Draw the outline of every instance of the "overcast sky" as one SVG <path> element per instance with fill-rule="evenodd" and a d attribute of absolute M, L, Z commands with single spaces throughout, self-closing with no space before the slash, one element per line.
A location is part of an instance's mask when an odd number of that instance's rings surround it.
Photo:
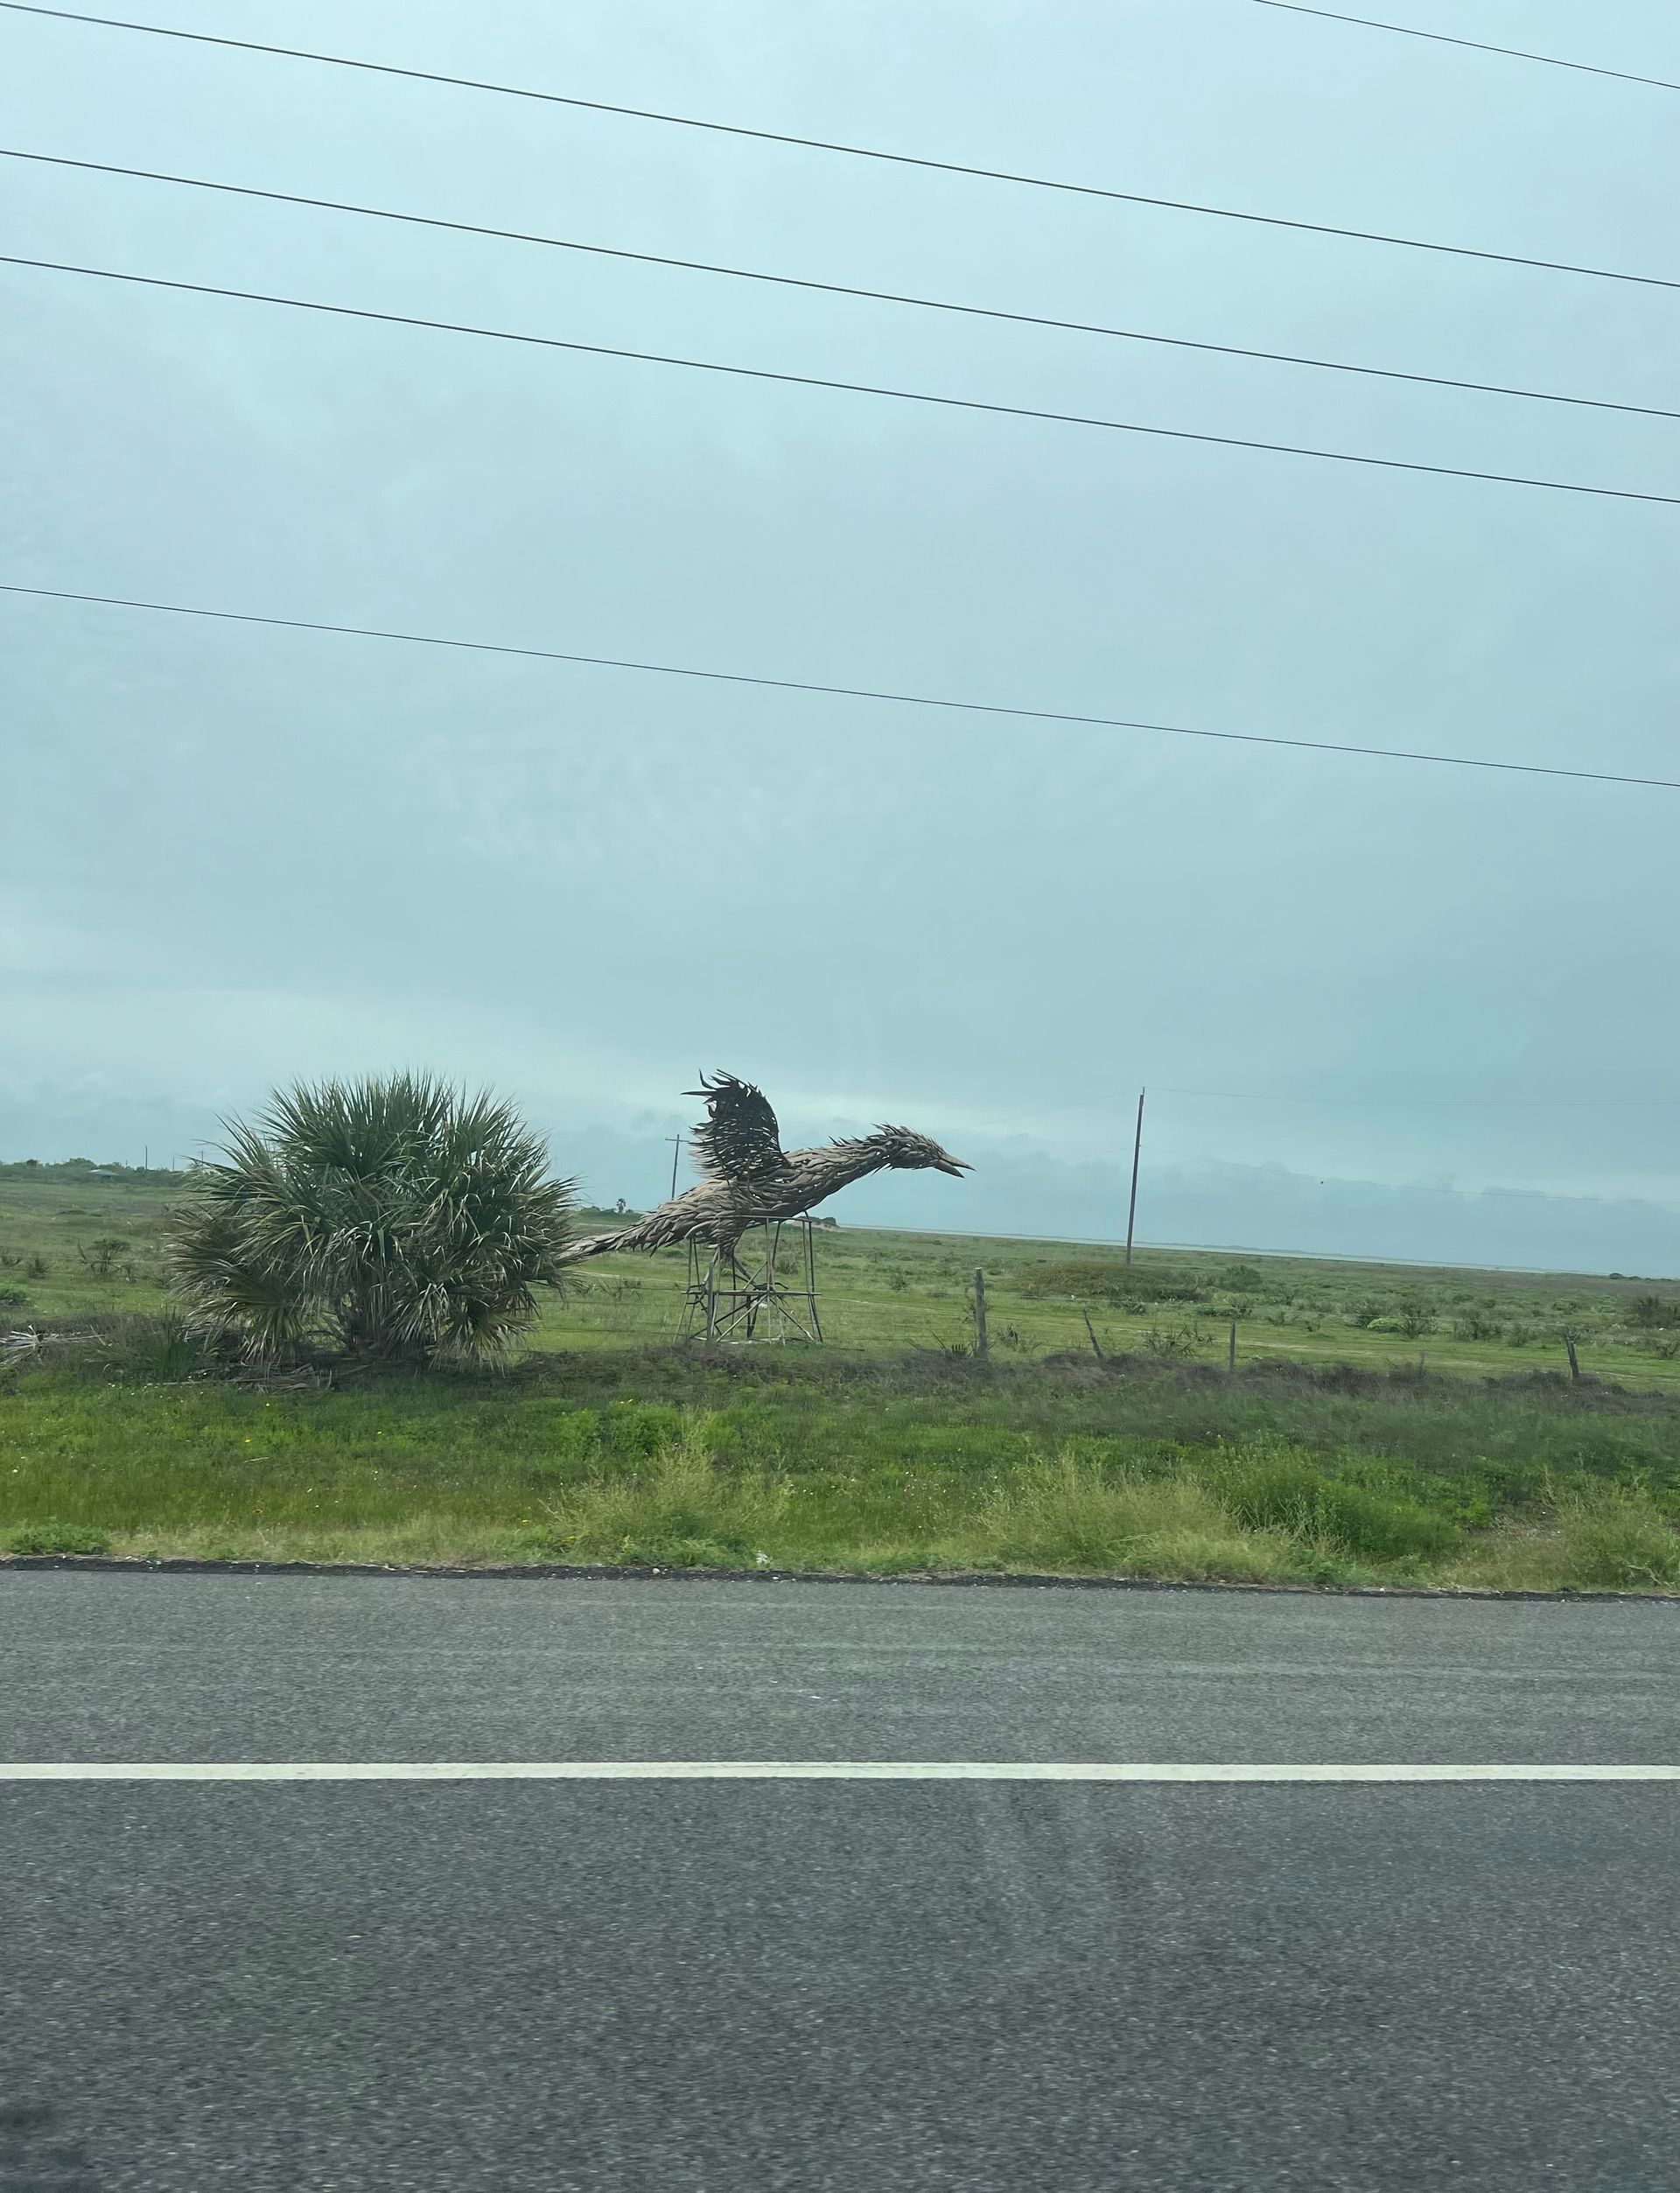
<path fill-rule="evenodd" d="M 764 1084 L 790 1144 L 890 1118 L 932 1132 L 977 1167 L 968 1181 L 892 1174 L 849 1193 L 841 1218 L 1111 1237 L 1123 1229 L 1133 1104 L 1148 1083 L 1143 1239 L 1680 1272 L 1675 853 L 1680 795 L 904 708 L 0 597 L 0 1156 L 172 1157 L 290 1077 L 423 1065 L 516 1096 L 598 1196 L 655 1197 L 697 1068 L 721 1065 Z M 963 413 L 10 268 L 0 269 L 0 578 L 24 584 L 1248 732 L 1673 776 L 1677 509 Z M 172 0 L 153 20 L 1113 187 L 1678 278 L 1676 95 L 1223 0 Z M 1676 405 L 1680 294 L 990 183 L 88 26 L 0 14 L 0 120 L 5 144 L 1124 327 L 1648 404 Z M 10 252 L 625 347 L 1189 429 L 1680 494 L 1680 424 L 922 312 L 6 161 Z M 1667 0 L 1392 0 L 1410 22 L 1680 79 L 1680 33 Z"/>

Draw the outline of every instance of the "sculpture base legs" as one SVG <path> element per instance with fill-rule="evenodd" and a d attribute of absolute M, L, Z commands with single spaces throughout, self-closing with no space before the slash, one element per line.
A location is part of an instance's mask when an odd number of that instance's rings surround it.
<path fill-rule="evenodd" d="M 688 1248 L 688 1275 L 678 1338 L 736 1343 L 795 1339 L 819 1343 L 823 1341 L 815 1289 L 814 1228 L 808 1217 L 766 1222 L 744 1235 L 732 1253 L 693 1241 Z M 794 1243 L 783 1243 L 784 1230 L 793 1231 Z"/>

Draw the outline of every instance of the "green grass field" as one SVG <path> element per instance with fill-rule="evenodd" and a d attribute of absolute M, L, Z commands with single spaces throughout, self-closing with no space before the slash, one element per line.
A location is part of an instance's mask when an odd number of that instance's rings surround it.
<path fill-rule="evenodd" d="M 0 1167 L 0 1329 L 35 1328 L 46 1343 L 0 1370 L 0 1544 L 13 1551 L 416 1562 L 606 1562 L 912 1572 L 968 1568 L 1298 1583 L 1650 1590 L 1680 1584 L 1680 1285 L 1144 1251 L 1128 1276 L 1117 1252 L 1058 1244 L 822 1230 L 817 1277 L 829 1345 L 674 1346 L 685 1265 L 676 1254 L 591 1263 L 503 1373 L 234 1382 L 214 1377 L 163 1320 L 160 1237 L 176 1176 Z M 991 1355 L 976 1361 L 970 1289 L 976 1267 L 986 1272 Z M 1574 1334 L 1582 1378 L 1569 1377 L 1563 1332 Z M 1231 1320 L 1238 1326 L 1237 1370 L 1226 1369 Z"/>
<path fill-rule="evenodd" d="M 832 1349 L 871 1356 L 972 1345 L 972 1275 L 985 1270 L 992 1355 L 1004 1363 L 1091 1349 L 1085 1313 L 1105 1351 L 1223 1363 L 1232 1320 L 1237 1321 L 1239 1359 L 1414 1368 L 1421 1353 L 1428 1372 L 1490 1378 L 1528 1369 L 1566 1367 L 1563 1333 L 1572 1331 L 1582 1370 L 1622 1384 L 1680 1391 L 1680 1282 L 1476 1271 L 1186 1251 L 1138 1251 L 1129 1285 L 1119 1251 L 1081 1245 L 835 1229 L 817 1233 L 818 1286 L 826 1339 Z M 178 1175 L 122 1171 L 98 1180 L 92 1167 L 0 1166 L 0 1321 L 160 1310 L 159 1236 Z M 680 1316 L 686 1259 L 670 1250 L 654 1257 L 610 1256 L 583 1265 L 566 1300 L 550 1303 L 528 1344 L 531 1351 L 638 1348 L 674 1337 Z M 1655 1300 L 1656 1324 L 1634 1322 L 1635 1305 Z M 585 1215 L 581 1231 L 612 1224 L 612 1213 Z"/>

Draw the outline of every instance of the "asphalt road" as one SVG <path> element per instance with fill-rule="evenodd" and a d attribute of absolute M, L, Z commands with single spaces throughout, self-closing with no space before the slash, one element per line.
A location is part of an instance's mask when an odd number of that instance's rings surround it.
<path fill-rule="evenodd" d="M 850 1782 L 163 1784 L 0 1783 L 0 2188 L 6 2193 L 768 2193 L 960 2188 L 966 2193 L 1320 2193 L 1320 2189 L 1669 2189 L 1680 2181 L 1680 1789 L 1672 1784 L 1242 1786 Z M 107 1762 L 679 1759 L 1680 1762 L 1680 1608 L 949 1588 L 36 1573 L 0 1574 L 0 1759 Z"/>

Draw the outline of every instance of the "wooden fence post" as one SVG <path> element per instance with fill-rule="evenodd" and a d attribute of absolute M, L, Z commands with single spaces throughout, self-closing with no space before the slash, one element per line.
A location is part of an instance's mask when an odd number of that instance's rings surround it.
<path fill-rule="evenodd" d="M 989 1350 L 984 1274 L 983 1270 L 977 1270 L 975 1276 L 975 1303 L 976 1354 L 979 1359 L 988 1358 Z"/>
<path fill-rule="evenodd" d="M 1087 1327 L 1088 1333 L 1094 1353 L 1099 1360 L 1104 1360 L 1103 1352 L 1097 1340 L 1090 1315 L 1088 1310 L 1082 1310 L 1082 1314 Z"/>
<path fill-rule="evenodd" d="M 1228 1372 L 1234 1375 L 1236 1363 L 1237 1334 L 1237 1320 L 1232 1319 L 1229 1325 L 1228 1363 Z"/>
<path fill-rule="evenodd" d="M 1575 1341 L 1572 1334 L 1566 1330 L 1563 1335 L 1570 1368 L 1572 1380 L 1578 1380 L 1581 1375 Z"/>

